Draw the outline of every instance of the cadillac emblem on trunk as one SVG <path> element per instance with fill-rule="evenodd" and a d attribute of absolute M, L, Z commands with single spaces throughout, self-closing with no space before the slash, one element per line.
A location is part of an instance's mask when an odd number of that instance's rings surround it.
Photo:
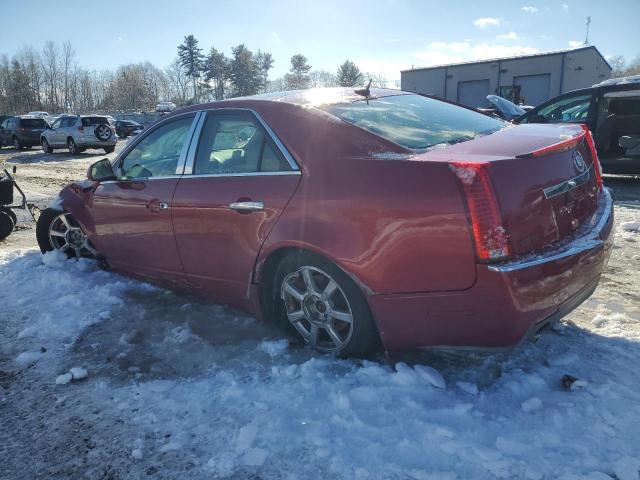
<path fill-rule="evenodd" d="M 573 159 L 574 165 L 577 171 L 577 172 L 581 173 L 585 171 L 586 167 L 586 165 L 582 156 L 578 151 L 574 151 L 573 155 Z"/>

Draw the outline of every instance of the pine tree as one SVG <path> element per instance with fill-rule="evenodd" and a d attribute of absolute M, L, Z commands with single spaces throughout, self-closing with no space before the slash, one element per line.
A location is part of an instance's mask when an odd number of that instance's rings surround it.
<path fill-rule="evenodd" d="M 189 35 L 184 38 L 184 42 L 178 46 L 178 57 L 181 65 L 185 71 L 185 74 L 192 78 L 194 93 L 194 103 L 197 103 L 197 78 L 199 78 L 204 66 L 204 57 L 202 53 L 202 49 L 198 47 L 198 40 L 193 35 Z"/>
<path fill-rule="evenodd" d="M 308 60 L 304 55 L 296 54 L 291 59 L 291 64 L 290 73 L 285 75 L 285 84 L 287 90 L 304 89 L 309 87 L 311 80 L 309 73 L 312 67 L 308 64 Z"/>
<path fill-rule="evenodd" d="M 230 60 L 225 56 L 223 52 L 219 52 L 216 48 L 212 47 L 209 54 L 206 59 L 205 68 L 205 77 L 207 81 L 214 81 L 214 96 L 216 100 L 224 100 L 226 83 L 229 78 L 230 68 Z"/>
<path fill-rule="evenodd" d="M 259 66 L 253 53 L 243 44 L 231 48 L 233 56 L 230 62 L 229 78 L 234 90 L 232 96 L 241 96 L 252 95 L 258 93 L 261 87 L 262 79 Z"/>
<path fill-rule="evenodd" d="M 258 50 L 256 55 L 256 59 L 260 72 L 262 79 L 262 89 L 265 93 L 267 88 L 268 74 L 269 71 L 273 66 L 274 61 L 272 55 L 269 53 Z"/>
<path fill-rule="evenodd" d="M 346 60 L 339 68 L 336 75 L 338 84 L 343 87 L 351 87 L 359 85 L 363 82 L 364 78 L 361 72 L 354 62 Z"/>

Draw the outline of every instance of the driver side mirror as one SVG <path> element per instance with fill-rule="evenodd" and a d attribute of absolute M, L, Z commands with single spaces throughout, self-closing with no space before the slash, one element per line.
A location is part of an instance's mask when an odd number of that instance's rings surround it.
<path fill-rule="evenodd" d="M 96 162 L 89 167 L 87 174 L 87 178 L 92 181 L 101 182 L 99 181 L 115 180 L 117 179 L 109 159 L 105 158 Z"/>

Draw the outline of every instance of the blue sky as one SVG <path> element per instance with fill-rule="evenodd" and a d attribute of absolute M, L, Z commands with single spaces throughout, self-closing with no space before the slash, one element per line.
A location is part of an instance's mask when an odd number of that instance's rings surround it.
<path fill-rule="evenodd" d="M 334 72 L 346 58 L 354 60 L 363 70 L 384 73 L 390 80 L 399 78 L 399 71 L 405 68 L 561 49 L 579 45 L 584 41 L 586 16 L 591 16 L 590 42 L 606 56 L 620 54 L 630 60 L 640 54 L 640 0 L 580 1 L 490 1 L 350 0 L 292 1 L 218 0 L 139 0 L 135 1 L 109 0 L 102 2 L 67 0 L 59 2 L 20 0 L 2 0 L 2 11 L 16 21 L 0 23 L 0 53 L 13 54 L 25 43 L 41 48 L 46 40 L 72 41 L 80 64 L 91 69 L 114 68 L 123 63 L 148 60 L 159 66 L 166 66 L 175 57 L 176 47 L 186 34 L 194 34 L 205 51 L 214 46 L 229 55 L 231 46 L 244 42 L 252 51 L 260 48 L 273 54 L 275 61 L 272 78 L 282 75 L 288 70 L 290 57 L 298 52 L 306 55 L 314 69 L 324 69 Z"/>

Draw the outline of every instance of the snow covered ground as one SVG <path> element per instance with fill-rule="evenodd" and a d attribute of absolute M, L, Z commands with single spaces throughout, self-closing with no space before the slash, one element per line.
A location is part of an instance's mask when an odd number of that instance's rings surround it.
<path fill-rule="evenodd" d="M 0 479 L 234 478 L 239 479 L 539 479 L 640 479 L 640 201 L 616 203 L 616 244 L 608 267 L 595 294 L 554 329 L 546 330 L 537 340 L 512 353 L 488 356 L 415 352 L 365 361 L 348 361 L 315 355 L 276 329 L 236 311 L 101 271 L 90 261 L 67 260 L 53 253 L 43 257 L 35 248 L 32 231 L 15 232 L 0 249 Z M 563 388 L 562 377 L 567 374 L 583 380 L 571 390 Z"/>

